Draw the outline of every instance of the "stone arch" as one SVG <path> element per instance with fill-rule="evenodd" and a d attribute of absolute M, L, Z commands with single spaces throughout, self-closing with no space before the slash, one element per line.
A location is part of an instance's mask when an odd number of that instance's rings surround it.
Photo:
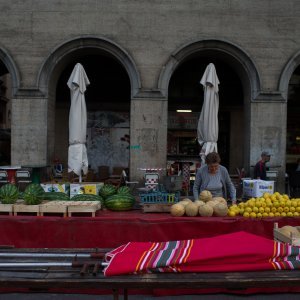
<path fill-rule="evenodd" d="M 5 66 L 10 74 L 11 75 L 12 85 L 12 95 L 14 96 L 16 93 L 20 85 L 20 78 L 19 71 L 14 61 L 7 51 L 6 51 L 2 48 L 0 48 L 0 61 L 2 61 Z"/>
<path fill-rule="evenodd" d="M 71 62 L 82 56 L 82 55 L 97 54 L 108 56 L 114 59 L 124 68 L 128 75 L 130 82 L 131 98 L 133 98 L 138 92 L 141 86 L 140 77 L 135 63 L 128 53 L 121 47 L 115 43 L 107 39 L 90 36 L 83 36 L 67 41 L 63 43 L 53 50 L 45 60 L 40 69 L 37 79 L 37 87 L 47 100 L 47 161 L 51 161 L 53 159 L 55 151 L 55 126 L 54 122 L 55 118 L 55 112 L 56 88 L 59 77 L 66 66 Z"/>
<path fill-rule="evenodd" d="M 49 92 L 49 88 L 58 75 L 55 74 L 60 74 L 61 70 L 68 62 L 72 54 L 83 50 L 90 49 L 90 51 L 101 51 L 108 54 L 117 59 L 127 72 L 130 79 L 131 87 L 131 97 L 133 97 L 138 91 L 141 86 L 140 77 L 135 64 L 133 60 L 127 52 L 121 47 L 115 43 L 105 38 L 99 38 L 87 36 L 83 37 L 79 37 L 68 41 L 60 45 L 47 57 L 38 74 L 37 85 L 46 97 Z"/>
<path fill-rule="evenodd" d="M 258 95 L 260 91 L 260 79 L 255 65 L 247 53 L 237 46 L 227 41 L 217 40 L 201 40 L 184 45 L 173 53 L 172 54 L 169 60 L 163 68 L 160 74 L 158 82 L 158 87 L 166 97 L 168 93 L 168 87 L 170 79 L 176 68 L 188 58 L 208 51 L 220 57 L 230 64 L 240 77 L 245 91 L 251 99 L 255 99 Z"/>
<path fill-rule="evenodd" d="M 287 63 L 283 69 L 280 76 L 278 84 L 278 89 L 285 101 L 287 101 L 288 95 L 287 96 L 289 83 L 291 77 L 295 70 L 300 64 L 300 50 L 292 56 Z"/>
<path fill-rule="evenodd" d="M 250 126 L 251 122 L 251 111 L 250 106 L 252 101 L 259 100 L 261 92 L 261 80 L 256 66 L 248 54 L 238 46 L 227 41 L 221 40 L 210 39 L 208 40 L 200 40 L 186 44 L 177 50 L 173 52 L 166 64 L 161 71 L 158 82 L 158 88 L 165 97 L 168 98 L 168 89 L 171 78 L 175 70 L 186 61 L 195 57 L 215 57 L 220 59 L 232 68 L 235 73 L 239 76 L 243 90 L 243 126 L 242 157 L 239 163 L 243 165 L 248 173 L 249 169 L 250 163 L 250 148 L 251 130 Z"/>

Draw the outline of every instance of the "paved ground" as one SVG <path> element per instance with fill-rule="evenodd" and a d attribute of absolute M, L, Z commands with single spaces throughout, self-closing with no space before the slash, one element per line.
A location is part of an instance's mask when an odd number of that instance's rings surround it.
<path fill-rule="evenodd" d="M 215 294 L 217 295 L 206 295 L 170 296 L 158 297 L 138 295 L 129 295 L 129 300 L 188 300 L 204 299 L 205 300 L 241 300 L 239 299 L 248 300 L 271 300 L 275 299 L 280 300 L 296 300 L 300 299 L 300 294 L 267 294 L 243 295 Z M 101 295 L 90 295 L 68 294 L 42 294 L 38 293 L 32 294 L 17 294 L 14 293 L 10 294 L 0 294 L 0 300 L 19 300 L 17 299 L 26 300 L 89 300 L 113 300 L 113 295 L 108 295 L 103 296 Z M 124 299 L 120 295 L 120 300 Z"/>

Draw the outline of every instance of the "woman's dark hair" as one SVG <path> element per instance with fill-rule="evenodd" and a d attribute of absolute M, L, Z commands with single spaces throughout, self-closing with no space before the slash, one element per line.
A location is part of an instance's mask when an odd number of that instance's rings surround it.
<path fill-rule="evenodd" d="M 221 159 L 218 153 L 216 152 L 212 152 L 210 153 L 206 156 L 206 157 L 205 161 L 207 165 L 216 163 L 220 163 L 221 161 Z"/>

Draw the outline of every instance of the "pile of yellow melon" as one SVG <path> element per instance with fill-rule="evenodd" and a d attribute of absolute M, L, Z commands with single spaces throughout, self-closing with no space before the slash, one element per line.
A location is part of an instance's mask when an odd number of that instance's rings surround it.
<path fill-rule="evenodd" d="M 228 210 L 227 202 L 224 198 L 220 197 L 212 197 L 212 194 L 208 191 L 205 190 L 200 193 L 198 200 L 193 201 L 187 198 L 186 198 L 171 206 L 171 210 L 170 211 L 172 216 L 178 216 L 176 217 L 185 216 L 193 216 L 191 217 L 200 216 L 206 217 L 215 216 L 227 216 Z"/>
<path fill-rule="evenodd" d="M 296 198 L 290 199 L 288 195 L 284 194 L 280 194 L 279 192 L 275 192 L 274 194 L 264 193 L 262 197 L 252 198 L 248 200 L 237 205 L 233 205 L 229 207 L 228 216 L 234 217 L 240 215 L 249 218 L 283 217 L 300 217 L 300 198 Z"/>

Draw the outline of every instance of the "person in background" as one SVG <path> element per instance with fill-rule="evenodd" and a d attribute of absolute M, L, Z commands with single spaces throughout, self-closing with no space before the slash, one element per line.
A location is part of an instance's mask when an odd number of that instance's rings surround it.
<path fill-rule="evenodd" d="M 270 161 L 271 154 L 267 151 L 263 151 L 261 154 L 261 160 L 257 162 L 254 168 L 254 179 L 258 179 L 265 180 L 267 179 L 266 173 L 267 169 L 266 167 L 266 163 Z"/>
<path fill-rule="evenodd" d="M 227 200 L 229 196 L 232 202 L 232 203 L 236 203 L 236 190 L 230 178 L 229 174 L 227 170 L 224 166 L 220 165 L 221 160 L 219 154 L 215 152 L 212 152 L 207 155 L 205 159 L 205 165 L 197 169 L 196 176 L 193 188 L 193 193 L 195 201 L 199 198 L 199 194 L 204 190 L 207 190 L 211 192 L 213 197 L 217 197 L 219 196 L 224 198 Z"/>

